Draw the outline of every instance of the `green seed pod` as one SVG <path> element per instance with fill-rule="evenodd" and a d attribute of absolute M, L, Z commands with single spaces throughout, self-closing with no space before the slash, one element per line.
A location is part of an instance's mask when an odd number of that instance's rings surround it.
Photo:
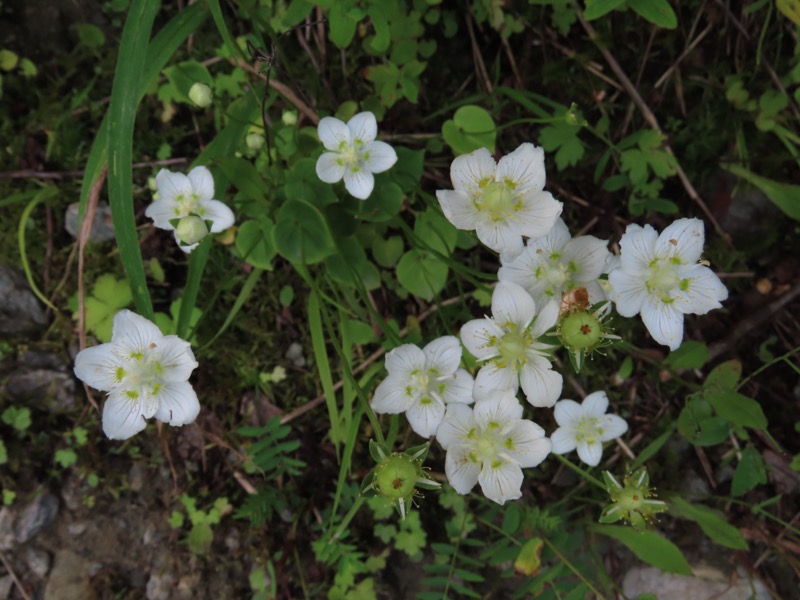
<path fill-rule="evenodd" d="M 191 245 L 199 242 L 205 238 L 208 234 L 209 230 L 205 221 L 199 217 L 195 216 L 188 216 L 181 219 L 176 228 L 176 235 L 183 245 Z"/>
<path fill-rule="evenodd" d="M 559 333 L 562 343 L 569 348 L 587 350 L 594 347 L 601 339 L 603 332 L 603 328 L 599 319 L 591 313 L 586 311 L 578 311 L 564 317 L 561 321 L 559 329 Z"/>
<path fill-rule="evenodd" d="M 420 468 L 416 460 L 403 453 L 394 453 L 383 460 L 375 469 L 375 479 L 379 493 L 385 497 L 392 499 L 404 498 L 412 495 L 420 474 Z"/>

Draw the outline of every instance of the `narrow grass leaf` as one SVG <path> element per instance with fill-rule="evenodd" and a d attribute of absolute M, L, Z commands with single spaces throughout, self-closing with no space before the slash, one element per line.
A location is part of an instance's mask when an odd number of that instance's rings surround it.
<path fill-rule="evenodd" d="M 680 549 L 671 542 L 654 531 L 648 530 L 640 532 L 632 528 L 620 526 L 606 525 L 592 525 L 591 530 L 602 535 L 613 538 L 627 546 L 639 559 L 666 572 L 688 576 L 692 575 L 691 569 Z"/>

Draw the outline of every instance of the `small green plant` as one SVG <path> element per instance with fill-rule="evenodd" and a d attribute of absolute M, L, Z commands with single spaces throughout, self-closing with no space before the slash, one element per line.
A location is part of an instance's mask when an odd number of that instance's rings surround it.
<path fill-rule="evenodd" d="M 186 542 L 190 551 L 195 554 L 204 555 L 209 552 L 213 539 L 213 526 L 219 524 L 222 518 L 231 512 L 232 508 L 225 497 L 220 497 L 216 499 L 208 510 L 204 511 L 197 508 L 197 500 L 184 493 L 180 499 L 191 526 L 186 538 Z M 169 524 L 174 528 L 183 528 L 186 519 L 183 512 L 174 510 L 169 519 Z"/>

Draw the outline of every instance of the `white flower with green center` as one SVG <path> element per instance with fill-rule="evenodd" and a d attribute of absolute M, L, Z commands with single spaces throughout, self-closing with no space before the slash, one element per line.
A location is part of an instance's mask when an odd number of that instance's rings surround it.
<path fill-rule="evenodd" d="M 537 316 L 535 301 L 522 287 L 510 282 L 499 282 L 492 295 L 492 317 L 470 321 L 463 326 L 460 332 L 462 343 L 478 360 L 486 362 L 476 376 L 474 393 L 475 400 L 481 400 L 493 391 L 507 389 L 516 392 L 521 386 L 529 403 L 537 407 L 552 407 L 560 396 L 563 380 L 560 374 L 553 371 L 548 352 L 554 347 L 538 339 L 556 324 L 558 317 L 558 303 L 547 303 Z"/>
<path fill-rule="evenodd" d="M 193 370 L 198 366 L 189 343 L 174 335 L 164 336 L 154 323 L 128 310 L 122 310 L 114 316 L 111 342 L 82 350 L 76 357 L 74 370 L 77 377 L 93 388 L 109 393 L 103 409 L 102 422 L 103 429 L 108 438 L 123 440 L 129 438 L 145 428 L 147 419 L 154 417 L 173 426 L 180 426 L 194 422 L 201 409 L 196 395 L 188 380 Z"/>
<path fill-rule="evenodd" d="M 554 416 L 559 427 L 551 436 L 553 454 L 565 454 L 577 449 L 580 460 L 590 466 L 597 466 L 602 458 L 603 443 L 619 437 L 629 429 L 625 420 L 618 416 L 605 414 L 608 407 L 608 398 L 605 392 L 599 391 L 588 395 L 581 404 L 569 399 L 557 401 L 554 410 Z"/>
<path fill-rule="evenodd" d="M 210 172 L 206 167 L 200 166 L 193 169 L 186 175 L 161 169 L 156 177 L 157 192 L 159 199 L 150 204 L 144 214 L 153 220 L 155 227 L 173 231 L 180 248 L 188 254 L 210 233 L 219 233 L 234 225 L 235 218 L 231 210 L 222 202 L 214 199 L 214 181 Z"/>
<path fill-rule="evenodd" d="M 572 239 L 563 220 L 559 218 L 549 233 L 543 238 L 529 240 L 521 254 L 512 260 L 503 261 L 498 273 L 499 281 L 510 281 L 526 289 L 532 296 L 540 308 L 547 302 L 560 303 L 563 293 L 576 288 L 585 288 L 589 294 L 589 304 L 593 305 L 606 299 L 605 295 L 598 281 L 611 254 L 607 248 L 607 242 L 591 236 L 580 236 Z"/>
<path fill-rule="evenodd" d="M 713 309 L 721 307 L 721 302 L 728 297 L 728 291 L 717 276 L 706 266 L 699 263 L 704 243 L 704 225 L 700 219 L 684 218 L 669 225 L 660 235 L 650 226 L 629 225 L 620 241 L 621 250 L 619 267 L 610 272 L 608 280 L 611 287 L 611 296 L 620 315 L 630 317 L 640 314 L 645 325 L 654 340 L 674 350 L 680 346 L 683 338 L 684 314 L 704 314 Z"/>
<path fill-rule="evenodd" d="M 522 235 L 533 239 L 545 236 L 553 226 L 562 209 L 562 203 L 555 200 L 549 192 L 544 192 L 545 174 L 543 150 L 529 143 L 523 143 L 513 152 L 503 157 L 497 164 L 488 149 L 482 148 L 456 158 L 451 165 L 451 179 L 455 190 L 438 190 L 436 194 L 444 215 L 458 228 L 464 230 L 475 230 L 479 240 L 489 248 L 510 258 L 518 256 L 523 248 Z"/>
<path fill-rule="evenodd" d="M 452 403 L 472 403 L 473 379 L 467 371 L 459 368 L 462 354 L 461 344 L 456 336 L 445 336 L 432 341 L 422 349 L 413 344 L 407 344 L 397 347 L 387 354 L 385 364 L 389 375 L 376 389 L 371 405 L 376 413 L 400 414 L 404 412 L 413 430 L 427 439 L 435 434 L 445 413 L 445 405 Z"/>
<path fill-rule="evenodd" d="M 323 182 L 332 184 L 344 179 L 345 187 L 350 194 L 358 199 L 367 200 L 374 188 L 374 173 L 381 173 L 391 168 L 397 162 L 397 153 L 388 143 L 376 141 L 377 131 L 377 123 L 374 114 L 370 112 L 362 112 L 352 117 L 347 123 L 333 117 L 325 117 L 320 120 L 318 127 L 318 136 L 327 151 L 320 156 L 316 164 L 316 173 Z"/>
<path fill-rule="evenodd" d="M 447 451 L 445 469 L 449 483 L 459 494 L 466 494 L 479 482 L 486 497 L 500 504 L 520 497 L 523 478 L 522 468 L 534 467 L 540 464 L 551 451 L 551 441 L 545 437 L 545 431 L 534 422 L 522 419 L 523 408 L 511 390 L 494 391 L 484 399 L 476 402 L 474 408 L 463 404 L 448 405 L 444 419 L 436 435 L 441 446 Z"/>

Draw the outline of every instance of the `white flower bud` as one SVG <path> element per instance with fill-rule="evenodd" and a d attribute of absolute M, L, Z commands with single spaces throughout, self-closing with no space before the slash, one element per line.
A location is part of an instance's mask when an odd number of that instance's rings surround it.
<path fill-rule="evenodd" d="M 176 229 L 176 237 L 185 245 L 192 245 L 198 243 L 208 235 L 208 228 L 205 222 L 200 218 L 196 216 L 187 216 L 180 220 Z"/>
<path fill-rule="evenodd" d="M 203 108 L 210 106 L 213 100 L 211 88 L 205 84 L 197 82 L 193 84 L 189 91 L 189 97 L 196 106 Z"/>

